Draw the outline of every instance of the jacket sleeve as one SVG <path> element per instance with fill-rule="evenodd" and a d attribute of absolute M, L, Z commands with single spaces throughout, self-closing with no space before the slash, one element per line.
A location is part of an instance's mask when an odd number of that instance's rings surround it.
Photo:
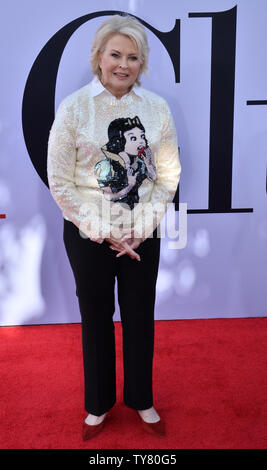
<path fill-rule="evenodd" d="M 85 200 L 80 193 L 75 183 L 76 149 L 76 129 L 73 104 L 67 96 L 60 104 L 50 131 L 48 143 L 47 168 L 48 181 L 50 191 L 55 201 L 64 214 L 71 221 L 88 237 L 93 241 L 102 243 L 104 238 L 110 234 L 110 227 L 109 223 L 105 223 L 104 219 L 100 216 L 98 207 L 90 201 Z"/>
<path fill-rule="evenodd" d="M 160 222 L 168 208 L 168 204 L 172 202 L 177 189 L 180 178 L 181 168 L 179 157 L 177 136 L 174 121 L 169 106 L 165 100 L 162 109 L 163 114 L 162 125 L 162 134 L 161 141 L 158 152 L 156 152 L 155 159 L 157 175 L 153 188 L 150 201 L 141 205 L 140 211 L 135 220 L 134 227 L 135 235 L 144 240 L 150 236 L 156 228 Z"/>

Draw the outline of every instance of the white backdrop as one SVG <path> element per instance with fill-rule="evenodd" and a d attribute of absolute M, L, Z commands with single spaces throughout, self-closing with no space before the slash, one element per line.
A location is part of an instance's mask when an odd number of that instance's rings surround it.
<path fill-rule="evenodd" d="M 173 47 L 180 47 L 180 81 L 175 82 L 174 68 L 167 51 L 157 36 L 147 27 L 147 32 L 150 46 L 149 75 L 142 80 L 142 86 L 162 95 L 169 103 L 175 120 L 181 153 L 182 172 L 179 191 L 180 203 L 187 203 L 187 245 L 181 250 L 169 250 L 168 239 L 162 239 L 160 267 L 157 288 L 156 319 L 177 319 L 267 316 L 266 292 L 267 264 L 266 246 L 267 238 L 266 193 L 267 107 L 267 71 L 266 55 L 267 33 L 266 27 L 267 5 L 265 0 L 197 0 L 145 0 L 114 1 L 109 0 L 85 1 L 48 0 L 44 2 L 12 0 L 1 4 L 1 16 L 4 20 L 1 29 L 1 97 L 0 120 L 1 144 L 0 171 L 0 213 L 7 217 L 0 219 L 0 325 L 80 322 L 74 281 L 63 243 L 63 222 L 61 213 L 34 167 L 25 143 L 22 122 L 22 105 L 25 86 L 33 64 L 48 41 L 62 28 L 77 18 L 90 13 L 111 10 L 125 11 L 135 15 L 160 32 L 167 32 L 173 30 L 176 20 L 180 20 L 180 40 Z M 211 109 L 212 33 L 216 32 L 211 14 L 236 8 L 236 47 L 235 58 L 231 204 L 232 212 L 209 212 L 210 125 Z M 55 109 L 65 96 L 88 83 L 92 77 L 89 64 L 90 48 L 95 29 L 107 16 L 99 16 L 81 25 L 68 40 L 60 62 L 56 84 Z M 222 51 L 217 63 L 225 70 L 229 65 Z M 35 105 L 42 120 L 42 107 L 38 100 Z M 227 118 L 222 110 L 221 123 L 227 127 Z M 121 320 L 118 306 L 113 320 Z M 222 159 L 222 182 L 224 175 L 224 160 Z M 206 17 L 193 15 L 206 13 Z M 256 100 L 251 106 L 247 101 Z M 222 157 L 215 153 L 215 160 Z"/>

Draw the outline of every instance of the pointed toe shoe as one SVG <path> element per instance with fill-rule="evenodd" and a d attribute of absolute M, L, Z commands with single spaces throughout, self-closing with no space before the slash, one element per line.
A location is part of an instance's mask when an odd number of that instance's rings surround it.
<path fill-rule="evenodd" d="M 106 417 L 105 417 L 103 421 L 100 423 L 96 425 L 89 425 L 84 421 L 83 420 L 82 433 L 82 437 L 85 442 L 87 440 L 99 433 L 103 428 L 105 423 Z"/>
<path fill-rule="evenodd" d="M 139 415 L 141 420 L 143 429 L 147 432 L 158 437 L 162 437 L 161 438 L 165 437 L 166 433 L 165 432 L 165 425 L 162 419 L 161 419 L 158 421 L 153 423 L 149 423 L 143 420 L 143 418 Z"/>

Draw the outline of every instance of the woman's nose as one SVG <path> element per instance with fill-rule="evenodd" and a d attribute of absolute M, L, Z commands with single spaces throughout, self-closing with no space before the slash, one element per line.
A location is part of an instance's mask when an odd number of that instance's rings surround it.
<path fill-rule="evenodd" d="M 121 60 L 120 64 L 121 68 L 127 68 L 128 67 L 127 60 L 126 58 L 121 58 Z"/>

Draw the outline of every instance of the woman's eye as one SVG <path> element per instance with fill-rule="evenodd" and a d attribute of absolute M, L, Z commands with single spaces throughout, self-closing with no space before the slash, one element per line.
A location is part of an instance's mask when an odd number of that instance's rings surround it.
<path fill-rule="evenodd" d="M 130 60 L 135 61 L 137 60 L 137 57 L 133 56 L 132 57 L 131 55 Z"/>
<path fill-rule="evenodd" d="M 131 141 L 136 141 L 136 137 L 135 136 L 131 136 Z"/>
<path fill-rule="evenodd" d="M 119 57 L 119 55 L 115 53 L 112 53 L 111 56 L 117 58 Z"/>
<path fill-rule="evenodd" d="M 141 134 L 141 139 L 145 139 L 145 135 L 143 134 Z"/>

